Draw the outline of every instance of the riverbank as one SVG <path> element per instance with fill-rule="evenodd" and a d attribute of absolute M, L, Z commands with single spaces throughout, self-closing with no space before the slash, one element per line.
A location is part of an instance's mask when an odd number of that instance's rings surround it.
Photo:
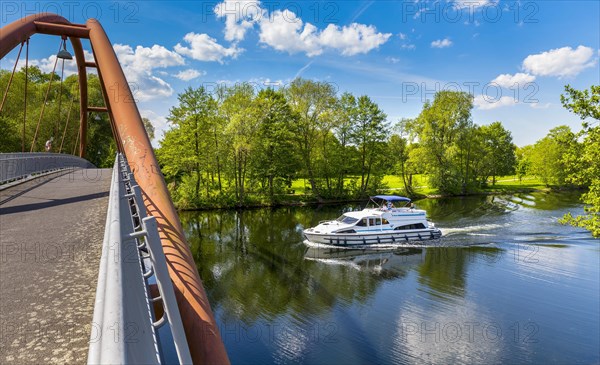
<path fill-rule="evenodd" d="M 332 199 L 320 198 L 314 195 L 294 192 L 293 194 L 278 194 L 271 200 L 268 196 L 249 194 L 242 205 L 230 198 L 216 197 L 201 204 L 190 206 L 175 206 L 179 211 L 196 211 L 230 209 L 250 209 L 287 206 L 293 207 L 298 206 L 329 205 L 368 202 L 368 198 L 336 198 Z M 433 189 L 426 186 L 417 187 L 412 195 L 406 194 L 403 188 L 396 187 L 377 190 L 381 194 L 391 194 L 409 196 L 415 201 L 426 199 L 437 199 L 453 197 L 460 197 L 490 195 L 523 194 L 538 192 L 548 193 L 568 191 L 585 191 L 577 187 L 565 187 L 547 186 L 533 177 L 521 180 L 511 179 L 499 179 L 494 185 L 464 194 L 457 194 L 451 195 L 438 193 Z"/>

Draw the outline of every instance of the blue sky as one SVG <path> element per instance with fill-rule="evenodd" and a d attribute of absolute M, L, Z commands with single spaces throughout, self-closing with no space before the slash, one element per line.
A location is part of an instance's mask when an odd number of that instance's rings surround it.
<path fill-rule="evenodd" d="M 417 116 L 425 99 L 431 99 L 437 89 L 470 91 L 475 95 L 474 122 L 485 125 L 499 119 L 512 132 L 515 143 L 522 145 L 533 143 L 557 125 L 566 124 L 578 131 L 580 119 L 561 108 L 559 97 L 566 83 L 580 89 L 600 84 L 600 1 L 494 1 L 490 0 L 404 1 L 228 1 L 224 2 L 162 1 L 92 2 L 0 2 L 2 25 L 37 11 L 56 12 L 73 22 L 83 22 L 89 17 L 97 17 L 105 28 L 135 92 L 142 115 L 149 117 L 160 131 L 168 128 L 166 117 L 178 94 L 187 87 L 203 85 L 210 89 L 219 83 L 254 82 L 257 88 L 285 85 L 298 76 L 333 83 L 338 90 L 369 95 L 387 114 L 390 122 Z M 56 37 L 37 35 L 32 38 L 30 58 L 46 71 L 50 71 L 59 41 Z M 17 55 L 15 50 L 1 61 L 1 68 L 10 69 Z M 74 70 L 74 65 L 66 65 L 68 71 Z"/>

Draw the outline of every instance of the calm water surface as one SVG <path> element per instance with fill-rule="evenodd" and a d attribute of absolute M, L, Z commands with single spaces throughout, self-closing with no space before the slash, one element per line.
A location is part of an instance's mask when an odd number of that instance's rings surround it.
<path fill-rule="evenodd" d="M 309 364 L 422 363 L 475 363 L 600 364 L 600 242 L 584 230 L 560 225 L 556 220 L 568 211 L 582 212 L 577 195 L 536 193 L 529 195 L 460 198 L 418 201 L 417 206 L 427 210 L 431 219 L 443 230 L 444 237 L 438 244 L 444 247 L 424 248 L 397 247 L 391 250 L 329 250 L 309 248 L 302 243 L 301 229 L 338 216 L 344 211 L 362 208 L 358 205 L 184 213 L 181 217 L 231 361 L 236 364 L 305 363 Z"/>

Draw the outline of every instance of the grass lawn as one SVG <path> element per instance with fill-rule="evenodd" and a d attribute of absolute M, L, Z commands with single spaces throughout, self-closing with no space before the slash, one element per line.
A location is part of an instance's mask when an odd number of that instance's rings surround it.
<path fill-rule="evenodd" d="M 547 188 L 546 184 L 545 184 L 538 178 L 533 176 L 529 176 L 523 177 L 520 182 L 517 176 L 504 176 L 500 177 L 497 177 L 495 186 L 492 186 L 490 179 L 488 186 L 483 190 L 488 191 L 508 191 L 522 189 L 533 189 L 542 190 Z"/>
<path fill-rule="evenodd" d="M 481 190 L 491 192 L 496 191 L 500 192 L 505 191 L 507 192 L 516 190 L 527 189 L 531 189 L 542 190 L 547 188 L 545 184 L 537 177 L 529 176 L 523 177 L 520 182 L 518 178 L 515 174 L 514 176 L 502 176 L 496 178 L 496 183 L 493 187 L 490 179 L 487 187 Z M 404 185 L 401 176 L 393 175 L 385 175 L 382 182 L 387 186 L 386 191 L 392 194 L 404 194 Z M 413 183 L 414 189 L 417 194 L 429 195 L 436 194 L 436 190 L 428 186 L 428 182 L 427 175 L 421 174 L 413 175 Z M 302 195 L 310 191 L 310 184 L 308 179 L 298 179 L 293 181 L 292 186 L 295 195 Z M 348 184 L 353 178 L 347 178 L 344 184 Z"/>

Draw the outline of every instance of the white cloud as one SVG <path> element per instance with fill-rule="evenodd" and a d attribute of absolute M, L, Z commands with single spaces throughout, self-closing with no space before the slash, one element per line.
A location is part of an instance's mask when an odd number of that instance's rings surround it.
<path fill-rule="evenodd" d="M 518 104 L 518 101 L 512 97 L 508 96 L 503 96 L 498 99 L 489 97 L 483 95 L 479 95 L 474 98 L 474 104 L 478 109 L 483 110 L 490 110 L 506 106 L 512 106 Z"/>
<path fill-rule="evenodd" d="M 243 40 L 247 31 L 253 27 L 255 23 L 259 21 L 265 14 L 265 10 L 262 9 L 259 1 L 253 0 L 226 0 L 221 3 L 217 4 L 213 10 L 217 17 L 218 18 L 225 18 L 225 29 L 224 31 L 226 40 L 236 42 Z"/>
<path fill-rule="evenodd" d="M 536 77 L 532 75 L 524 73 L 518 73 L 514 75 L 508 74 L 502 74 L 495 78 L 492 82 L 493 83 L 497 84 L 502 87 L 506 88 L 510 88 L 515 86 L 521 87 L 528 83 L 535 81 Z"/>
<path fill-rule="evenodd" d="M 274 49 L 292 54 L 300 52 L 304 52 L 309 56 L 315 56 L 321 54 L 323 51 L 319 43 L 316 27 L 308 22 L 305 26 L 302 20 L 296 16 L 296 14 L 286 9 L 282 11 L 278 10 L 272 13 L 268 19 L 263 19 L 260 23 L 260 42 L 270 46 Z"/>
<path fill-rule="evenodd" d="M 361 53 L 367 53 L 385 43 L 391 36 L 391 34 L 378 33 L 375 26 L 353 23 L 348 26 L 339 27 L 330 23 L 324 31 L 320 35 L 320 41 L 323 46 L 335 49 L 340 50 L 342 55 L 347 56 L 355 55 Z"/>
<path fill-rule="evenodd" d="M 154 45 L 148 49 L 148 47 L 136 46 L 135 52 L 130 45 L 115 44 L 113 48 L 114 48 L 119 60 L 122 65 L 131 66 L 145 70 L 151 70 L 155 68 L 163 68 L 173 66 L 182 65 L 185 63 L 183 58 L 175 52 L 168 50 L 164 47 L 159 45 Z"/>
<path fill-rule="evenodd" d="M 206 34 L 201 34 L 190 32 L 184 36 L 184 39 L 191 47 L 185 47 L 178 43 L 174 48 L 177 53 L 190 57 L 196 60 L 205 61 L 215 61 L 222 63 L 226 57 L 235 58 L 244 50 L 234 45 L 229 48 L 227 48 L 217 43 L 216 39 L 211 37 Z"/>
<path fill-rule="evenodd" d="M 343 56 L 350 56 L 362 53 L 367 53 L 385 43 L 391 37 L 390 33 L 379 33 L 374 26 L 355 23 L 341 27 L 330 23 L 324 30 L 320 31 L 312 23 L 304 23 L 294 12 L 287 10 L 278 10 L 270 14 L 270 18 L 264 18 L 260 23 L 260 42 L 265 44 L 277 50 L 287 52 L 291 54 L 302 52 L 306 53 L 309 57 L 319 55 L 327 49 L 339 50 Z"/>
<path fill-rule="evenodd" d="M 388 57 L 387 56 L 386 61 L 393 64 L 396 64 L 400 62 L 400 59 L 395 57 Z"/>
<path fill-rule="evenodd" d="M 434 48 L 446 48 L 452 46 L 453 42 L 448 38 L 447 38 L 440 40 L 436 40 L 432 42 L 431 43 L 431 47 Z"/>
<path fill-rule="evenodd" d="M 595 51 L 591 48 L 580 45 L 575 49 L 568 47 L 559 48 L 526 57 L 522 65 L 524 70 L 538 76 L 553 76 L 564 77 L 575 76 L 585 69 L 596 65 L 597 59 L 593 59 Z"/>
<path fill-rule="evenodd" d="M 531 103 L 530 106 L 535 109 L 547 109 L 553 105 L 550 103 L 541 104 L 538 102 L 534 103 Z"/>
<path fill-rule="evenodd" d="M 183 81 L 189 81 L 193 79 L 197 78 L 206 74 L 206 72 L 193 69 L 185 69 L 187 70 L 183 70 L 173 76 Z"/>
<path fill-rule="evenodd" d="M 168 97 L 173 94 L 173 89 L 167 82 L 153 74 L 154 68 L 164 68 L 172 66 L 182 65 L 185 63 L 183 57 L 176 53 L 168 50 L 162 46 L 156 45 L 149 47 L 136 46 L 135 52 L 130 45 L 115 44 L 113 47 L 133 92 L 135 99 L 141 101 L 146 101 L 159 98 Z"/>
<path fill-rule="evenodd" d="M 472 9 L 474 10 L 482 7 L 489 6 L 495 6 L 497 3 L 497 1 L 489 0 L 454 0 L 454 6 L 459 9 Z"/>
<path fill-rule="evenodd" d="M 48 73 L 52 72 L 57 57 L 54 53 L 48 57 L 40 59 L 30 59 L 28 63 L 30 67 L 31 66 L 35 66 L 39 67 L 42 72 Z M 78 70 L 77 71 L 76 57 L 74 56 L 72 60 L 64 60 L 64 76 L 65 78 L 74 74 L 77 74 Z M 84 50 L 84 58 L 88 61 L 93 61 L 94 59 L 93 55 L 90 51 Z M 55 71 L 60 77 L 60 73 L 61 75 L 62 60 L 58 60 Z M 25 65 L 25 61 L 22 57 L 17 64 L 17 70 L 21 70 Z M 88 73 L 95 73 L 95 69 L 88 68 Z M 14 59 L 9 63 L 14 66 Z"/>
<path fill-rule="evenodd" d="M 401 40 L 406 40 L 408 36 L 407 35 L 403 33 L 399 33 L 398 36 Z"/>

